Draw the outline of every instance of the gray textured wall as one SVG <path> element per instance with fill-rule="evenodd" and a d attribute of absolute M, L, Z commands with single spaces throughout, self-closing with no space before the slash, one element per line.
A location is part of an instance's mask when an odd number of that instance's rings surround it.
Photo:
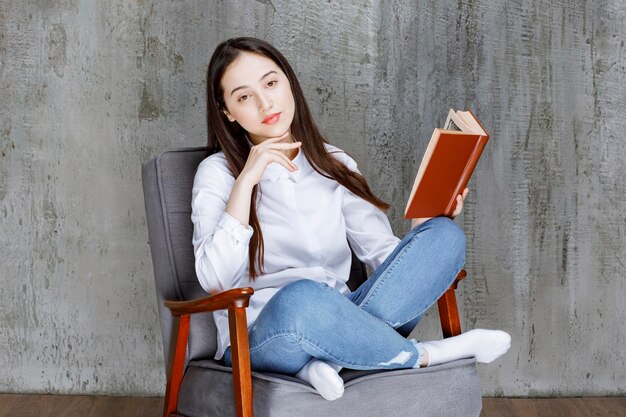
<path fill-rule="evenodd" d="M 626 8 L 622 1 L 433 1 L 290 2 L 277 0 L 219 2 L 69 1 L 3 1 L 0 6 L 0 343 L 0 392 L 163 394 L 164 373 L 140 180 L 140 162 L 168 148 L 204 144 L 204 71 L 215 44 L 233 35 L 266 37 L 287 55 L 297 72 L 317 121 L 332 142 L 352 153 L 378 195 L 394 205 L 388 213 L 397 236 L 409 230 L 401 214 L 421 156 L 432 129 L 442 123 L 448 108 L 473 109 L 492 136 L 472 180 L 464 214 L 457 219 L 468 235 L 468 278 L 458 290 L 464 327 L 502 328 L 513 334 L 513 347 L 500 361 L 480 367 L 484 395 L 535 396 L 624 394 L 626 314 L 623 273 L 625 257 L 624 150 L 626 86 L 624 49 Z M 412 335 L 419 338 L 440 337 L 434 309 Z"/>

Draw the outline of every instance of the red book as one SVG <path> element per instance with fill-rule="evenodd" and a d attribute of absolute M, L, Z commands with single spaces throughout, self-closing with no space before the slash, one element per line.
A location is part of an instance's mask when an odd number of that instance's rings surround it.
<path fill-rule="evenodd" d="M 408 219 L 430 217 L 434 217 L 442 215 L 450 217 L 456 207 L 456 197 L 463 192 L 467 185 L 489 136 L 471 111 L 455 111 L 450 109 L 444 128 L 435 128 L 418 170 L 405 211 L 404 217 Z"/>

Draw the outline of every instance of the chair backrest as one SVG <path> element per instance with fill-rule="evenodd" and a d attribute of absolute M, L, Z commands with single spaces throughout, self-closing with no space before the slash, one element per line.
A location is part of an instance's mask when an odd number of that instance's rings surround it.
<path fill-rule="evenodd" d="M 193 227 L 191 220 L 191 195 L 194 176 L 199 163 L 208 156 L 205 147 L 183 148 L 166 151 L 142 164 L 142 178 L 146 215 L 155 280 L 166 367 L 169 367 L 169 358 L 172 318 L 169 312 L 163 305 L 163 300 L 187 300 L 207 296 L 197 281 L 192 241 Z M 192 317 L 188 353 L 188 359 L 212 359 L 216 350 L 216 334 L 215 325 L 211 314 L 197 314 Z M 367 277 L 365 265 L 352 252 L 352 265 L 348 286 L 354 291 Z"/>

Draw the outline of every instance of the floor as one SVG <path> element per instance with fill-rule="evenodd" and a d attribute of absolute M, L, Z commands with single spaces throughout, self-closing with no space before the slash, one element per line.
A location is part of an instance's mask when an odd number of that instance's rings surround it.
<path fill-rule="evenodd" d="M 483 409 L 480 417 L 494 417 L 498 416 L 517 417 L 592 417 L 626 417 L 626 397 L 584 397 L 582 398 L 529 398 L 519 399 L 497 398 L 483 398 Z"/>
<path fill-rule="evenodd" d="M 132 397 L 81 396 L 4 394 L 0 394 L 0 417 L 18 416 L 23 417 L 127 417 L 153 417 L 162 415 L 163 398 Z M 583 398 L 531 399 L 483 398 L 483 410 L 480 417 L 609 417 L 626 417 L 626 397 L 587 397 Z"/>

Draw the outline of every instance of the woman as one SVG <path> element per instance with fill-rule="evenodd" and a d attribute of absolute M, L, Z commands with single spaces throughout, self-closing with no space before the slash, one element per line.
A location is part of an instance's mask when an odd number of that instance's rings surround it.
<path fill-rule="evenodd" d="M 327 401 L 342 397 L 344 386 L 338 371 L 343 367 L 355 369 L 382 369 L 415 368 L 473 356 L 480 362 L 492 362 L 510 347 L 510 336 L 503 331 L 476 329 L 446 340 L 422 342 L 406 338 L 429 307 L 448 289 L 465 262 L 465 233 L 449 218 L 414 219 L 411 231 L 401 240 L 394 236 L 384 211 L 390 206 L 374 196 L 350 155 L 327 143 L 313 121 L 296 76 L 283 55 L 266 41 L 244 37 L 226 40 L 217 47 L 209 63 L 207 83 L 208 157 L 197 167 L 192 196 L 193 241 L 198 279 L 206 292 L 215 293 L 235 287 L 254 287 L 248 311 L 251 369 L 292 374 L 310 383 Z M 215 358 L 231 366 L 227 311 L 213 313 L 218 332 L 218 347 Z M 346 287 L 351 265 L 351 250 L 375 272 L 353 293 Z M 458 198 L 454 216 L 461 212 L 467 189 Z"/>

